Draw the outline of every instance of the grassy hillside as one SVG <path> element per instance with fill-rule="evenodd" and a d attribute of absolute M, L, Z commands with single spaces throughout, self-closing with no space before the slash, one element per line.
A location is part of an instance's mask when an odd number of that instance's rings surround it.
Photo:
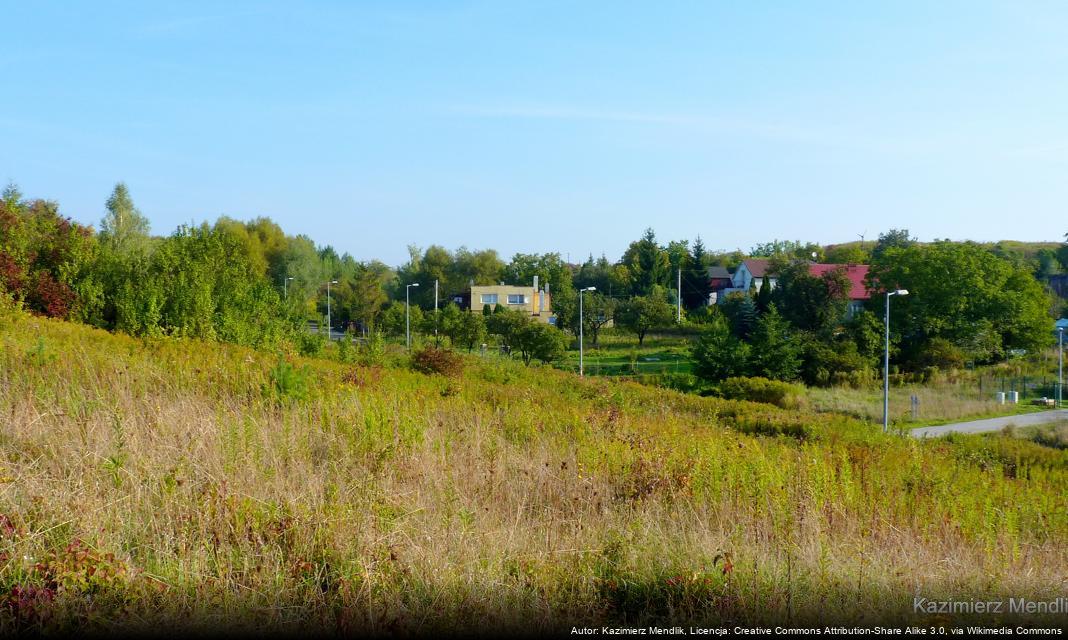
<path fill-rule="evenodd" d="M 397 368 L 363 368 L 256 352 L 231 346 L 188 341 L 140 340 L 40 318 L 0 316 L 0 598 L 0 632 L 21 628 L 157 629 L 160 621 L 209 628 L 424 631 L 445 626 L 534 630 L 599 622 L 689 622 L 911 618 L 928 625 L 931 617 L 911 613 L 912 597 L 1059 597 L 1068 578 L 1068 454 L 1024 441 L 962 438 L 933 443 L 886 437 L 845 416 L 785 412 L 774 407 L 677 394 L 649 387 L 471 358 L 461 379 L 446 379 Z"/>

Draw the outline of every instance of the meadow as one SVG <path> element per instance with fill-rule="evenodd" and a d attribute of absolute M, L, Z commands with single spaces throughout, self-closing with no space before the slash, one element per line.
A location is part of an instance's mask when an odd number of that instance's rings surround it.
<path fill-rule="evenodd" d="M 426 633 L 435 630 L 555 631 L 585 624 L 715 623 L 934 621 L 911 609 L 913 596 L 952 598 L 1062 597 L 1068 571 L 1068 453 L 1017 438 L 968 437 L 926 442 L 886 435 L 853 416 L 705 397 L 501 360 L 466 357 L 463 374 L 451 377 L 413 372 L 400 353 L 366 366 L 191 340 L 140 339 L 9 311 L 0 320 L 0 631 L 97 631 L 208 630 Z M 985 616 L 987 625 L 1012 619 Z"/>

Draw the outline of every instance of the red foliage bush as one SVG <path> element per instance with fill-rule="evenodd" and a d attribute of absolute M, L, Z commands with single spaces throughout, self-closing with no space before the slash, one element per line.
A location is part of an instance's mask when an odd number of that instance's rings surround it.
<path fill-rule="evenodd" d="M 49 317 L 58 318 L 66 318 L 74 304 L 76 299 L 76 294 L 67 284 L 57 281 L 48 271 L 38 271 L 32 289 L 27 297 L 31 310 L 43 313 Z"/>
<path fill-rule="evenodd" d="M 427 374 L 440 374 L 449 377 L 457 376 L 462 373 L 463 365 L 463 360 L 461 356 L 450 350 L 427 346 L 412 355 L 411 365 L 414 370 Z"/>

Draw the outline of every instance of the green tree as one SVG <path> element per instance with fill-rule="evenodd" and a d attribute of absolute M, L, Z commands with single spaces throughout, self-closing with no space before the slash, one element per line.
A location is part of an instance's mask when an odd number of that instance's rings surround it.
<path fill-rule="evenodd" d="M 648 296 L 636 296 L 621 305 L 615 316 L 618 325 L 635 333 L 639 340 L 639 345 L 642 345 L 647 334 L 650 330 L 669 326 L 674 323 L 675 309 L 665 300 L 663 290 L 655 286 Z"/>
<path fill-rule="evenodd" d="M 845 319 L 851 284 L 842 266 L 820 276 L 811 274 L 808 263 L 798 261 L 783 267 L 779 273 L 778 285 L 773 296 L 776 306 L 785 318 L 798 329 L 814 332 L 827 339 Z"/>
<path fill-rule="evenodd" d="M 694 360 L 694 374 L 703 380 L 711 382 L 717 382 L 730 377 L 744 375 L 748 370 L 749 346 L 737 338 L 732 332 L 725 318 L 716 315 L 703 331 L 699 339 L 694 345 L 691 352 Z"/>
<path fill-rule="evenodd" d="M 148 240 L 150 229 L 149 221 L 135 206 L 125 183 L 119 182 L 115 186 L 111 195 L 106 202 L 107 212 L 101 222 L 101 242 L 110 249 L 123 253 L 144 248 Z"/>
<path fill-rule="evenodd" d="M 851 243 L 847 244 L 834 245 L 827 248 L 824 262 L 834 264 L 865 264 L 869 262 L 870 258 L 870 254 L 858 243 Z"/>
<path fill-rule="evenodd" d="M 756 307 L 758 313 L 763 313 L 768 309 L 772 301 L 772 291 L 769 278 L 766 277 L 761 279 L 761 283 L 754 300 Z"/>
<path fill-rule="evenodd" d="M 906 249 L 916 245 L 916 239 L 910 236 L 908 229 L 892 229 L 879 235 L 878 240 L 871 253 L 871 262 L 884 262 L 884 256 L 888 249 Z"/>
<path fill-rule="evenodd" d="M 756 325 L 758 313 L 756 304 L 752 296 L 739 292 L 735 292 L 728 295 L 720 306 L 724 315 L 727 319 L 732 332 L 737 338 L 748 339 Z"/>
<path fill-rule="evenodd" d="M 654 231 L 650 228 L 646 230 L 641 239 L 630 244 L 620 263 L 626 267 L 631 293 L 635 296 L 646 296 L 650 294 L 655 286 L 665 286 L 669 284 L 670 265 L 667 253 L 657 244 Z"/>
<path fill-rule="evenodd" d="M 561 359 L 565 353 L 568 341 L 565 335 L 558 330 L 550 326 L 529 318 L 522 318 L 512 337 L 511 346 L 518 349 L 524 364 L 529 365 L 533 359 L 548 363 Z"/>
<path fill-rule="evenodd" d="M 778 312 L 773 303 L 766 312 L 761 315 L 755 326 L 750 343 L 749 371 L 751 375 L 780 380 L 791 381 L 798 379 L 801 366 L 802 346 L 791 332 L 790 325 Z"/>
<path fill-rule="evenodd" d="M 930 244 L 890 247 L 873 259 L 869 276 L 872 291 L 883 291 L 904 288 L 910 295 L 896 298 L 891 306 L 892 330 L 902 341 L 904 362 L 918 362 L 926 345 L 934 338 L 942 338 L 962 350 L 966 359 L 978 362 L 989 362 L 999 359 L 1010 349 L 1036 350 L 1049 343 L 1052 330 L 1052 319 L 1049 314 L 1050 302 L 1048 295 L 1026 267 L 1015 265 L 975 243 L 941 241 Z M 874 295 L 871 302 L 871 310 L 881 316 L 885 296 Z"/>

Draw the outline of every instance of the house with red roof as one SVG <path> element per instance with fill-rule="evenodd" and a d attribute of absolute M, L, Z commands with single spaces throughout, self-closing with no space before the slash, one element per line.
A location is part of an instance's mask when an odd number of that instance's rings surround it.
<path fill-rule="evenodd" d="M 756 293 L 766 280 L 770 288 L 774 290 L 778 283 L 778 278 L 771 268 L 771 261 L 762 257 L 744 260 L 731 277 L 731 287 L 723 290 L 718 300 L 725 300 L 726 294 L 735 292 Z M 819 277 L 836 270 L 842 270 L 848 278 L 850 285 L 847 313 L 850 317 L 863 310 L 865 303 L 871 296 L 865 284 L 869 269 L 868 265 L 858 264 L 835 264 L 809 263 L 809 271 L 814 276 Z"/>
<path fill-rule="evenodd" d="M 812 275 L 818 277 L 837 270 L 843 270 L 849 281 L 850 285 L 847 315 L 851 317 L 863 310 L 865 303 L 870 297 L 870 293 L 865 284 L 869 269 L 869 265 L 857 264 L 826 264 L 812 263 L 809 268 Z"/>

